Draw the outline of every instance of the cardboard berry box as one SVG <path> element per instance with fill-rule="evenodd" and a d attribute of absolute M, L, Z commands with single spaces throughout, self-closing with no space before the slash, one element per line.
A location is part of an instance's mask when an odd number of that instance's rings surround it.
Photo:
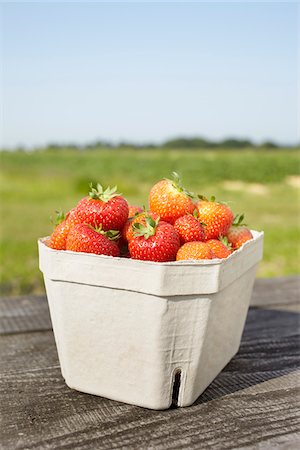
<path fill-rule="evenodd" d="M 238 351 L 251 296 L 257 263 L 262 259 L 263 241 L 263 232 L 252 231 L 254 237 L 226 259 L 162 263 L 139 261 L 130 259 L 54 250 L 45 245 L 43 238 L 38 241 L 41 272 L 43 272 L 55 338 L 63 377 L 70 388 L 115 400 L 153 409 L 168 409 L 174 401 L 180 408 L 192 404 Z"/>

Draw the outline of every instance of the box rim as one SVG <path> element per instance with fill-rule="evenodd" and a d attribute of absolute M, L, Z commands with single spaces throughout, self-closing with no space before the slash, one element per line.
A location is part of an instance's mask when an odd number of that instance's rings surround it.
<path fill-rule="evenodd" d="M 222 259 L 215 258 L 210 260 L 194 260 L 162 262 L 147 261 L 121 257 L 116 257 L 104 255 L 99 255 L 91 253 L 83 252 L 76 252 L 68 250 L 59 250 L 53 249 L 46 245 L 45 241 L 50 237 L 48 236 L 38 238 L 38 244 L 41 244 L 45 248 L 51 253 L 56 254 L 67 254 L 76 255 L 78 258 L 83 255 L 92 258 L 100 259 L 110 261 L 115 261 L 115 263 L 120 265 L 123 264 L 137 264 L 147 266 L 147 265 L 164 267 L 165 266 L 199 266 L 222 265 L 229 260 L 234 258 L 250 245 L 264 237 L 264 232 L 250 229 L 254 238 L 244 243 L 239 249 L 235 251 L 226 258 Z"/>

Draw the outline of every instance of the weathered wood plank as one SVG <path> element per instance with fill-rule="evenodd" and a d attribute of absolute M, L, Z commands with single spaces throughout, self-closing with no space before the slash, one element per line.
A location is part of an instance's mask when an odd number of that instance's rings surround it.
<path fill-rule="evenodd" d="M 9 298 L 0 298 L 0 333 L 13 333 L 29 331 L 51 330 L 51 324 L 47 302 L 45 296 L 27 296 L 29 297 Z M 273 306 L 279 309 L 288 308 L 292 311 L 299 306 L 300 294 L 300 277 L 289 277 L 285 278 L 265 279 L 257 279 L 255 283 L 254 290 L 251 302 L 251 306 Z"/>
<path fill-rule="evenodd" d="M 12 298 L 8 297 L 0 299 L 0 334 L 5 333 L 13 333 L 29 331 L 47 330 L 52 329 L 47 301 L 45 296 L 26 296 L 24 297 L 20 297 Z"/>
<path fill-rule="evenodd" d="M 24 372 L 33 370 L 37 370 L 41 368 L 53 367 L 59 367 L 59 365 L 55 343 L 52 330 L 40 332 L 12 334 L 2 335 L 0 338 L 0 375 L 7 372 Z"/>
<path fill-rule="evenodd" d="M 300 304 L 300 276 L 291 276 L 289 277 L 283 277 L 263 279 L 256 279 L 254 287 L 253 295 L 251 301 L 251 306 L 261 306 L 265 307 L 268 305 L 284 305 Z"/>
<path fill-rule="evenodd" d="M 300 443 L 298 432 L 300 428 L 299 401 L 299 332 L 299 315 L 294 312 L 252 308 L 249 312 L 240 351 L 192 407 L 166 411 L 152 411 L 77 392 L 67 388 L 60 374 L 52 331 L 2 335 L 0 367 L 0 393 L 2 401 L 2 449 L 52 449 L 56 448 L 109 449 L 119 448 L 140 449 L 194 449 L 203 448 L 207 449 L 256 448 L 276 448 L 281 446 L 296 445 Z"/>
<path fill-rule="evenodd" d="M 101 398 L 90 396 L 66 389 L 56 370 L 41 370 L 36 373 L 34 386 L 20 374 L 14 374 L 13 378 L 6 381 L 13 397 L 18 399 L 18 408 L 7 409 L 3 419 L 2 443 L 4 449 L 64 448 L 105 449 L 120 448 L 139 449 L 147 448 L 162 449 L 185 448 L 226 449 L 257 445 L 272 439 L 275 446 L 276 439 L 287 435 L 295 441 L 299 428 L 299 417 L 298 378 L 292 374 L 262 383 L 257 393 L 256 386 L 203 403 L 198 403 L 186 409 L 163 411 L 153 411 L 139 408 Z M 45 392 L 45 382 L 51 386 L 51 392 Z"/>

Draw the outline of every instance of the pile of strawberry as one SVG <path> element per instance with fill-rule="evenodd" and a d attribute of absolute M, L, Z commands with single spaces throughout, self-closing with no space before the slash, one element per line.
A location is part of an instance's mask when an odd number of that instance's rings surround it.
<path fill-rule="evenodd" d="M 52 249 L 92 253 L 101 255 L 130 257 L 134 259 L 161 262 L 179 260 L 197 260 L 219 258 L 226 258 L 235 250 L 239 248 L 247 241 L 253 238 L 250 230 L 242 223 L 244 215 L 235 217 L 227 204 L 217 202 L 214 197 L 209 200 L 199 195 L 197 201 L 193 201 L 194 196 L 183 187 L 177 174 L 173 172 L 173 180 L 165 179 L 155 184 L 150 191 L 149 200 L 150 209 L 146 211 L 139 207 L 129 206 L 125 198 L 118 194 L 116 187 L 104 189 L 100 184 L 91 188 L 89 195 L 80 200 L 76 207 L 69 211 L 66 216 L 59 214 L 57 226 L 47 243 Z"/>

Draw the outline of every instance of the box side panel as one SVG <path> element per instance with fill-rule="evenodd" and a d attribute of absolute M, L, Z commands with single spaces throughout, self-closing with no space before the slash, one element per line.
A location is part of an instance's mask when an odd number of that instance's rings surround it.
<path fill-rule="evenodd" d="M 161 340 L 164 353 L 165 367 L 165 371 L 164 375 L 167 387 L 171 399 L 173 377 L 170 376 L 171 373 L 180 372 L 180 384 L 178 387 L 178 395 L 177 402 L 178 406 L 182 406 L 185 402 L 185 398 L 190 396 L 189 392 L 193 389 L 193 381 L 191 381 L 191 370 L 195 367 L 199 357 L 203 350 L 208 322 L 212 305 L 212 301 L 210 296 L 202 296 L 197 298 L 194 296 L 179 296 L 169 298 L 167 303 L 168 307 L 166 313 L 163 317 L 161 333 Z"/>
<path fill-rule="evenodd" d="M 218 294 L 195 296 L 182 296 L 163 298 L 132 292 L 49 280 L 45 279 L 51 315 L 63 375 L 69 387 L 85 392 L 137 405 L 155 409 L 165 409 L 171 405 L 174 374 L 179 369 L 181 373 L 181 384 L 179 388 L 178 406 L 186 406 L 191 405 L 228 362 L 238 349 L 251 295 L 255 272 L 254 268 Z"/>
<path fill-rule="evenodd" d="M 219 293 L 215 294 L 211 296 L 211 305 L 204 338 L 200 326 L 195 328 L 194 338 L 192 344 L 193 348 L 195 349 L 193 357 L 188 369 L 187 378 L 186 382 L 188 386 L 184 393 L 180 406 L 187 406 L 193 403 L 219 373 L 228 363 L 238 350 L 246 318 L 252 292 L 255 275 L 256 267 L 254 267 Z M 200 317 L 198 322 L 202 323 Z"/>
<path fill-rule="evenodd" d="M 171 405 L 170 382 L 172 375 L 172 368 L 166 360 L 166 350 L 162 333 L 162 320 L 168 309 L 167 302 L 161 298 L 133 292 L 77 284 L 52 281 L 49 294 L 54 326 L 55 338 L 62 363 L 64 376 L 69 387 L 85 392 L 128 403 L 155 409 L 166 409 Z"/>

